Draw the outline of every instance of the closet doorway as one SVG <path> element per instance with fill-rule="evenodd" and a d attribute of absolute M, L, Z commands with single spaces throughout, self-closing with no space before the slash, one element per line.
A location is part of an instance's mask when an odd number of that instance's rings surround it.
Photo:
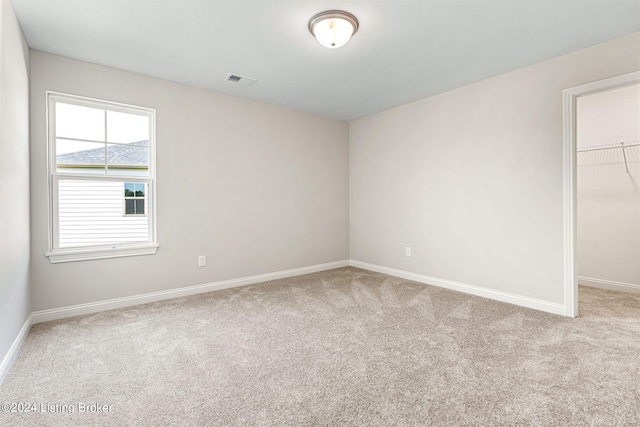
<path fill-rule="evenodd" d="M 640 82 L 629 85 L 579 97 L 576 101 L 576 123 L 577 249 L 577 270 L 579 286 L 587 286 L 640 294 Z"/>
<path fill-rule="evenodd" d="M 572 317 L 578 317 L 578 284 L 629 292 L 640 292 L 640 202 L 640 71 L 563 90 L 563 148 L 564 152 L 563 171 L 564 205 L 564 297 L 565 315 Z"/>

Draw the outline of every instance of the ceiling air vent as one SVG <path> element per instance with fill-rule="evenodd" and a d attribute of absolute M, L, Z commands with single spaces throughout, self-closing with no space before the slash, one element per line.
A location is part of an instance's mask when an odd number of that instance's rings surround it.
<path fill-rule="evenodd" d="M 237 83 L 241 84 L 245 86 L 251 86 L 258 80 L 250 78 L 236 75 L 230 73 L 226 76 L 225 80 L 235 83 Z"/>

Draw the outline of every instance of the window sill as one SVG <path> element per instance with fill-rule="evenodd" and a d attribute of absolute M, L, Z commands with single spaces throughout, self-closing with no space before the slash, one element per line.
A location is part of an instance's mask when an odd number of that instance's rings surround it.
<path fill-rule="evenodd" d="M 58 263 L 79 261 L 123 257 L 155 254 L 159 245 L 155 244 L 146 244 L 142 245 L 130 245 L 117 247 L 80 249 L 76 248 L 57 250 L 44 254 L 49 257 L 51 263 Z"/>

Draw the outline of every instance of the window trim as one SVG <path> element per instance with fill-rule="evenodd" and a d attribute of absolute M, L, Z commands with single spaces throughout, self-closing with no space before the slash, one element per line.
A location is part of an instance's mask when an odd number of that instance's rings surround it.
<path fill-rule="evenodd" d="M 51 91 L 46 91 L 47 165 L 48 187 L 48 250 L 45 254 L 49 259 L 53 263 L 155 254 L 159 246 L 157 242 L 156 199 L 156 109 L 142 107 Z M 60 179 L 96 180 L 105 180 L 100 176 L 85 174 L 66 174 L 57 172 L 55 153 L 55 102 L 62 102 L 75 105 L 90 107 L 140 115 L 141 113 L 149 117 L 149 177 L 108 176 L 112 181 L 131 182 L 149 182 L 146 196 L 149 209 L 145 214 L 149 219 L 149 241 L 107 245 L 101 245 L 66 248 L 55 247 L 57 236 L 56 230 L 59 225 L 54 197 L 58 190 L 57 186 Z"/>

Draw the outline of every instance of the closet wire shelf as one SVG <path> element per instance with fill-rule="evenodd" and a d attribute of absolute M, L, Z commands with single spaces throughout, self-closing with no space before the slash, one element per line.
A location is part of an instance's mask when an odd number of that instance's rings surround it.
<path fill-rule="evenodd" d="M 581 153 L 601 152 L 604 150 L 621 150 L 623 160 L 626 172 L 629 173 L 628 163 L 627 150 L 634 147 L 640 147 L 640 140 L 633 141 L 628 141 L 616 143 L 593 146 L 578 148 L 576 152 Z M 635 151 L 640 151 L 640 150 L 636 149 L 633 151 L 634 156 L 638 154 Z"/>

